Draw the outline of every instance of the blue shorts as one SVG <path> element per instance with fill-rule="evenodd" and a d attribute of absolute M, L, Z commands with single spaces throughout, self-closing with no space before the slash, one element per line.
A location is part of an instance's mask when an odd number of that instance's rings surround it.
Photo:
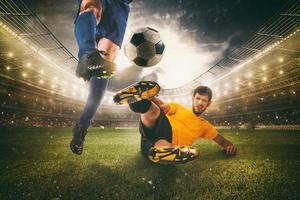
<path fill-rule="evenodd" d="M 128 17 L 130 9 L 129 4 L 132 0 L 102 0 L 103 13 L 102 14 L 100 23 L 97 25 L 96 30 L 96 42 L 98 43 L 101 38 L 106 38 L 110 40 L 116 44 L 120 47 L 121 47 L 124 37 L 127 24 Z M 78 4 L 79 6 L 81 2 L 81 0 L 77 0 Z M 78 17 L 79 11 L 78 12 L 76 19 Z"/>

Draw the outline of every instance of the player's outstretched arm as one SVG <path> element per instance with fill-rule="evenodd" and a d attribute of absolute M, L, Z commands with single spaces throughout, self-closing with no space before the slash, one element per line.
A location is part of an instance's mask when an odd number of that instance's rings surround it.
<path fill-rule="evenodd" d="M 228 140 L 222 136 L 218 134 L 217 135 L 213 140 L 217 143 L 223 148 L 226 153 L 226 155 L 235 155 L 237 152 L 237 148 Z"/>

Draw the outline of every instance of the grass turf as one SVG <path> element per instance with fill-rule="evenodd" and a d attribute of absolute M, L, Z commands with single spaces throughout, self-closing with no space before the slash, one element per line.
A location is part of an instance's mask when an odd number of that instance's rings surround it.
<path fill-rule="evenodd" d="M 243 130 L 238 132 L 220 129 L 220 133 L 235 143 L 239 149 L 238 155 L 234 157 L 226 157 L 213 141 L 201 140 L 194 145 L 201 149 L 201 157 L 189 163 L 181 165 L 161 165 L 153 164 L 142 157 L 139 151 L 139 135 L 137 130 L 113 130 L 91 129 L 87 135 L 83 156 L 72 155 L 68 147 L 71 136 L 71 129 L 63 129 L 29 128 L 27 129 L 17 129 L 1 130 L 0 137 L 0 199 L 133 199 L 247 199 L 300 199 L 300 136 L 299 131 L 277 131 L 259 130 L 253 131 Z"/>

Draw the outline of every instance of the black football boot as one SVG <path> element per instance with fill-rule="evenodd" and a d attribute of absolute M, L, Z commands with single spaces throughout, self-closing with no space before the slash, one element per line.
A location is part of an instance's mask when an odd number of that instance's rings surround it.
<path fill-rule="evenodd" d="M 79 155 L 81 155 L 83 151 L 83 145 L 85 137 L 87 133 L 87 129 L 83 127 L 78 124 L 76 124 L 73 129 L 73 136 L 72 140 L 70 144 L 70 148 L 73 153 Z"/>
<path fill-rule="evenodd" d="M 116 64 L 107 60 L 103 59 L 102 55 L 104 55 L 104 52 L 96 49 L 91 49 L 87 51 L 86 51 L 79 60 L 76 70 L 76 74 L 78 77 L 82 77 L 85 81 L 89 80 L 92 76 L 95 76 L 101 79 L 107 79 L 113 75 L 115 73 L 116 69 Z"/>

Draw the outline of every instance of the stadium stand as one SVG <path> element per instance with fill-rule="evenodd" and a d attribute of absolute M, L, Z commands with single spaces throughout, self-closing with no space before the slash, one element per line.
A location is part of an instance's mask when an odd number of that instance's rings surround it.
<path fill-rule="evenodd" d="M 191 82 L 181 87 L 173 89 L 162 89 L 159 97 L 166 101 L 174 101 L 191 107 L 191 93 L 194 87 L 203 84 L 210 86 L 214 92 L 213 104 L 203 116 L 218 126 L 234 127 L 279 128 L 288 129 L 297 128 L 300 123 L 300 110 L 299 106 L 300 98 L 300 62 L 299 58 L 300 46 L 300 9 L 299 2 L 288 4 L 281 11 L 261 26 L 255 34 L 239 48 L 230 53 L 207 71 Z M 21 0 L 17 5 L 14 0 L 8 0 L 0 3 L 1 10 L 0 21 L 0 79 L 0 116 L 0 127 L 21 127 L 25 126 L 42 127 L 72 127 L 83 106 L 84 101 L 87 97 L 88 86 L 82 81 L 78 81 L 73 72 L 76 65 L 77 60 Z M 112 96 L 115 91 L 111 84 L 101 108 L 98 112 L 92 126 L 101 127 L 137 127 L 139 119 L 137 115 L 130 112 L 127 107 L 113 105 Z"/>

